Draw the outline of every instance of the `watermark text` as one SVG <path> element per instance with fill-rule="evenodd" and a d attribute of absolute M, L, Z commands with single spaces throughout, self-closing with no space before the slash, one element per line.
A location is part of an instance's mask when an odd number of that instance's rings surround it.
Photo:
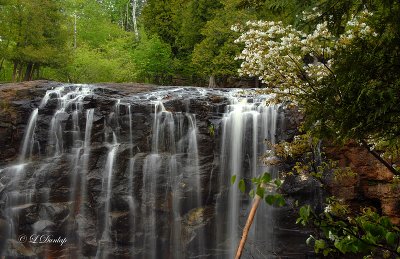
<path fill-rule="evenodd" d="M 20 235 L 18 239 L 19 242 L 22 243 L 42 244 L 58 244 L 61 246 L 62 246 L 67 243 L 67 238 L 58 236 L 59 237 L 55 237 L 51 235 L 45 234 L 33 234 L 30 236 L 24 235 Z"/>

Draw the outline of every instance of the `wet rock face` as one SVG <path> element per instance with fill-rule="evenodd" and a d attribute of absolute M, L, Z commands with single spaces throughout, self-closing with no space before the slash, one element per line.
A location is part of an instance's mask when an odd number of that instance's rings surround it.
<path fill-rule="evenodd" d="M 375 206 L 379 210 L 385 215 L 389 216 L 394 224 L 400 224 L 400 186 L 392 183 L 393 174 L 377 160 L 363 147 L 351 142 L 342 147 L 327 146 L 326 151 L 329 156 L 338 162 L 338 166 L 344 168 L 350 168 L 353 173 L 338 178 L 340 179 L 333 179 L 329 182 L 329 186 L 333 195 L 356 204 L 362 203 Z M 374 204 L 369 204 L 371 200 Z"/>
<path fill-rule="evenodd" d="M 85 86 L 71 85 L 65 91 L 49 93 L 47 102 L 42 101 L 47 91 L 62 86 L 57 83 L 39 81 L 25 84 L 0 86 L 0 96 L 5 96 L 0 106 L 0 171 L 0 251 L 6 256 L 106 257 L 113 258 L 183 258 L 191 256 L 208 258 L 223 257 L 228 254 L 223 248 L 229 241 L 229 237 L 219 241 L 215 236 L 216 229 L 228 223 L 216 220 L 219 213 L 226 213 L 226 207 L 223 203 L 228 202 L 229 172 L 221 172 L 222 121 L 231 90 L 207 90 L 199 88 L 163 88 L 155 90 L 153 86 L 136 85 L 132 86 L 102 86 L 92 87 L 89 93 L 81 94 Z M 39 244 L 25 243 L 22 247 L 18 239 L 21 235 L 32 236 L 39 234 L 68 239 L 63 246 L 50 242 Z M 27 154 L 22 165 L 18 162 L 24 137 L 31 120 L 30 115 L 35 108 L 39 108 Z M 296 241 L 306 235 L 296 228 L 289 235 L 282 221 L 282 233 L 276 251 L 285 256 L 286 238 L 296 232 Z M 281 138 L 288 138 L 291 133 L 282 134 L 285 123 L 296 123 L 279 116 L 276 125 Z M 290 251 L 301 255 L 307 250 L 303 242 Z M 288 215 L 284 209 L 260 217 Z M 250 159 L 246 156 L 243 170 L 250 171 Z M 66 96 L 69 91 L 78 91 L 77 95 Z M 242 209 L 240 217 L 245 218 L 246 209 Z M 249 204 L 242 196 L 240 203 Z M 260 232 L 258 236 L 261 240 L 265 236 Z M 247 254 L 249 258 L 255 255 Z"/>
<path fill-rule="evenodd" d="M 0 86 L 0 97 L 1 95 L 0 105 L 0 165 L 4 165 L 13 160 L 17 157 L 20 150 L 20 143 L 23 136 L 26 124 L 33 109 L 38 106 L 47 89 L 55 86 L 58 84 L 44 81 L 42 82 L 37 82 L 16 84 L 6 84 Z"/>

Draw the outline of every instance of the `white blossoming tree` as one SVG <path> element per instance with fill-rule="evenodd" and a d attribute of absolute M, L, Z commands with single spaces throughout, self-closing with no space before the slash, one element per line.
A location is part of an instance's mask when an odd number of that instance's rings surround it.
<path fill-rule="evenodd" d="M 240 32 L 241 36 L 235 41 L 245 46 L 240 55 L 235 58 L 242 61 L 239 74 L 243 76 L 256 76 L 268 87 L 285 96 L 305 109 L 309 118 L 308 124 L 320 131 L 329 130 L 323 134 L 341 140 L 356 139 L 367 148 L 382 163 L 392 172 L 396 175 L 400 174 L 396 168 L 372 150 L 374 146 L 386 146 L 388 150 L 393 151 L 388 142 L 398 145 L 400 141 L 392 132 L 400 133 L 400 128 L 385 125 L 386 132 L 382 132 L 382 127 L 378 118 L 386 113 L 389 108 L 397 113 L 388 119 L 384 124 L 397 122 L 397 114 L 400 110 L 392 109 L 395 102 L 381 103 L 382 95 L 387 95 L 390 99 L 397 91 L 390 87 L 391 82 L 381 82 L 385 87 L 389 87 L 390 94 L 384 88 L 370 93 L 367 102 L 359 102 L 365 93 L 370 91 L 368 85 L 374 88 L 375 82 L 380 78 L 366 78 L 365 82 L 360 83 L 364 72 L 359 69 L 369 69 L 375 72 L 385 74 L 387 69 L 374 68 L 373 62 L 382 62 L 379 56 L 375 57 L 363 52 L 363 48 L 370 48 L 374 51 L 382 49 L 383 40 L 378 35 L 368 24 L 374 14 L 365 9 L 351 16 L 344 24 L 343 32 L 339 34 L 334 33 L 328 28 L 332 21 L 332 15 L 327 17 L 317 24 L 308 32 L 301 31 L 290 25 L 285 25 L 280 21 L 249 21 L 244 25 L 233 25 L 232 30 Z M 305 22 L 311 21 L 321 14 L 315 7 L 312 13 L 303 12 Z M 373 67 L 371 69 L 360 62 L 364 57 L 368 59 L 364 62 Z M 380 127 L 371 127 L 371 120 L 376 120 L 376 124 Z M 397 65 L 389 63 L 390 69 L 394 69 Z M 387 152 L 387 157 L 393 158 L 392 152 Z M 391 80 L 396 81 L 396 73 Z M 383 52 L 376 55 L 388 55 Z M 358 118 L 362 121 L 358 122 L 354 118 Z M 361 52 L 355 57 L 355 52 Z M 372 118 L 371 113 L 377 113 Z M 348 110 L 354 111 L 349 114 Z"/>
<path fill-rule="evenodd" d="M 365 10 L 354 16 L 347 22 L 345 32 L 338 36 L 333 35 L 328 28 L 328 20 L 315 25 L 315 29 L 309 33 L 304 32 L 296 29 L 291 25 L 284 26 L 281 21 L 277 22 L 271 21 L 248 21 L 245 26 L 235 25 L 231 29 L 242 33 L 240 37 L 235 41 L 238 43 L 244 43 L 245 47 L 242 52 L 237 58 L 242 60 L 241 67 L 238 73 L 243 76 L 257 76 L 262 82 L 268 86 L 276 88 L 289 94 L 296 95 L 309 94 L 318 88 L 323 87 L 322 79 L 330 75 L 334 75 L 332 68 L 334 53 L 352 43 L 354 39 L 366 37 L 376 37 L 377 35 L 365 22 L 368 17 L 373 14 Z M 309 14 L 305 13 L 305 20 L 311 20 L 316 14 Z"/>

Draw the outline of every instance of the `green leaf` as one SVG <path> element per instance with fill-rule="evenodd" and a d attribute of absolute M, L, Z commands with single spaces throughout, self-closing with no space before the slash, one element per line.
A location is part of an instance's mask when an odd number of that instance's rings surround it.
<path fill-rule="evenodd" d="M 319 250 L 321 250 L 325 248 L 326 246 L 326 244 L 324 240 L 322 239 L 317 239 L 319 240 L 315 240 L 315 244 L 314 246 L 316 254 L 317 252 L 318 254 Z"/>
<path fill-rule="evenodd" d="M 231 185 L 233 185 L 235 183 L 237 176 L 235 175 L 234 174 L 231 178 Z"/>
<path fill-rule="evenodd" d="M 263 198 L 265 193 L 265 189 L 259 185 L 258 187 L 257 185 L 257 189 L 256 193 L 259 197 Z"/>
<path fill-rule="evenodd" d="M 286 202 L 282 195 L 278 194 L 276 196 L 276 201 L 277 205 L 281 207 L 287 204 L 286 203 Z"/>
<path fill-rule="evenodd" d="M 310 213 L 310 205 L 305 205 L 307 206 L 302 206 L 300 209 L 300 215 L 301 217 L 306 219 L 307 218 L 309 217 Z"/>
<path fill-rule="evenodd" d="M 262 182 L 265 183 L 269 183 L 272 179 L 272 178 L 271 174 L 267 173 L 264 173 L 262 177 Z"/>
<path fill-rule="evenodd" d="M 380 225 L 381 225 L 386 228 L 388 228 L 392 227 L 392 224 L 389 218 L 387 217 L 382 217 L 380 221 Z"/>
<path fill-rule="evenodd" d="M 275 196 L 273 195 L 267 195 L 265 198 L 265 202 L 270 205 L 273 205 L 275 202 Z"/>
<path fill-rule="evenodd" d="M 254 198 L 255 194 L 255 190 L 253 189 L 249 192 L 249 196 L 252 198 Z"/>
<path fill-rule="evenodd" d="M 389 245 L 395 245 L 396 243 L 397 235 L 395 233 L 391 232 L 387 232 L 385 236 L 386 240 L 387 241 Z"/>
<path fill-rule="evenodd" d="M 282 181 L 280 179 L 276 179 L 274 182 L 277 187 L 280 187 L 282 185 Z"/>
<path fill-rule="evenodd" d="M 260 179 L 258 178 L 252 178 L 252 183 L 257 184 L 259 184 L 260 183 Z"/>
<path fill-rule="evenodd" d="M 246 189 L 244 180 L 242 178 L 239 182 L 239 190 L 243 193 L 245 193 L 245 189 Z"/>

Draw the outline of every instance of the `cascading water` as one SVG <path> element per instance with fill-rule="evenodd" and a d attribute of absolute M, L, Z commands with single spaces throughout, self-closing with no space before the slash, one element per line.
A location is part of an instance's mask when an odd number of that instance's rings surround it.
<path fill-rule="evenodd" d="M 40 106 L 45 106 L 52 96 L 56 96 L 56 99 L 58 103 L 58 107 L 51 120 L 51 125 L 49 133 L 48 154 L 56 156 L 61 155 L 64 151 L 64 139 L 63 141 L 64 132 L 63 123 L 69 116 L 70 109 L 74 110 L 72 115 L 73 121 L 73 131 L 76 135 L 76 138 L 79 134 L 79 127 L 78 123 L 79 117 L 78 117 L 82 110 L 82 102 L 85 97 L 91 94 L 92 89 L 89 87 L 83 86 L 72 89 L 65 86 L 63 86 L 47 92 Z"/>
<path fill-rule="evenodd" d="M 234 175 L 238 179 L 249 179 L 259 176 L 264 172 L 269 172 L 275 177 L 277 176 L 273 167 L 264 166 L 260 158 L 266 151 L 266 140 L 274 144 L 277 138 L 277 129 L 279 106 L 267 106 L 265 102 L 267 97 L 257 98 L 252 97 L 252 103 L 248 103 L 248 98 L 231 98 L 231 104 L 227 106 L 225 114 L 222 119 L 221 163 L 220 173 L 222 184 L 221 186 L 226 186 Z M 244 212 L 250 203 L 247 196 L 238 192 L 238 180 L 237 180 L 233 188 L 229 189 L 228 194 L 219 201 L 220 210 L 227 212 L 223 217 L 218 218 L 217 237 L 218 242 L 224 245 L 227 249 L 228 258 L 234 258 L 241 235 L 244 224 Z M 257 214 L 265 218 L 259 225 L 257 218 L 253 225 L 251 234 L 248 243 L 254 243 L 258 240 L 263 240 L 270 245 L 272 241 L 269 229 L 271 218 L 264 216 L 270 213 L 264 209 L 260 209 Z M 253 233 L 264 233 L 257 235 Z M 253 251 L 253 255 L 257 254 Z"/>
<path fill-rule="evenodd" d="M 8 235 L 12 238 L 17 238 L 16 228 L 16 224 L 15 219 L 19 213 L 20 205 L 23 204 L 30 204 L 32 195 L 32 190 L 28 189 L 21 193 L 14 190 L 18 187 L 19 182 L 23 176 L 25 167 L 32 155 L 33 150 L 35 143 L 35 131 L 38 115 L 38 109 L 36 108 L 32 112 L 28 121 L 27 128 L 23 139 L 22 146 L 18 160 L 18 164 L 10 167 L 5 171 L 10 171 L 12 178 L 11 182 L 12 190 L 7 194 L 6 198 L 5 215 L 9 220 L 9 231 Z"/>
<path fill-rule="evenodd" d="M 79 205 L 79 214 L 76 216 L 78 225 L 78 233 L 84 233 L 86 229 L 87 225 L 86 219 L 87 215 L 87 211 L 86 204 L 88 203 L 87 194 L 87 179 L 86 175 L 88 174 L 88 164 L 90 156 L 91 133 L 92 131 L 94 115 L 94 109 L 87 109 L 86 112 L 86 121 L 84 138 L 83 147 L 83 153 L 81 159 L 80 184 L 80 199 L 81 201 Z M 79 242 L 77 250 L 79 255 L 82 250 L 82 242 Z M 77 200 L 79 197 L 73 197 L 73 200 Z"/>
<path fill-rule="evenodd" d="M 36 108 L 31 114 L 29 120 L 27 129 L 24 138 L 22 146 L 22 148 L 19 159 L 19 163 L 24 163 L 27 157 L 28 159 L 31 157 L 35 141 L 34 135 L 35 131 L 38 114 L 38 109 Z"/>
<path fill-rule="evenodd" d="M 7 233 L 7 244 L 3 246 L 3 256 L 15 256 L 22 253 L 16 245 L 18 236 L 45 233 L 68 240 L 62 248 L 49 244 L 42 245 L 26 243 L 32 253 L 42 257 L 68 256 L 106 258 L 118 256 L 136 258 L 232 258 L 238 242 L 250 202 L 247 196 L 240 194 L 237 188 L 230 185 L 231 176 L 251 178 L 265 171 L 276 169 L 265 167 L 259 158 L 267 150 L 264 139 L 274 143 L 281 127 L 280 107 L 265 105 L 266 96 L 238 97 L 241 93 L 236 90 L 218 90 L 195 88 L 164 88 L 137 94 L 120 94 L 110 89 L 84 85 L 62 85 L 47 91 L 43 99 L 32 112 L 21 145 L 21 151 L 18 164 L 0 169 L 1 183 L 8 186 L 0 197 L 7 202 L 2 212 L 14 233 Z M 249 239 L 256 255 L 260 241 L 271 242 L 270 231 L 264 228 L 270 212 L 261 210 Z M 29 214 L 29 218 L 21 218 L 21 214 Z M 18 192 L 27 193 L 22 199 Z"/>
<path fill-rule="evenodd" d="M 104 217 L 103 229 L 100 241 L 99 240 L 98 251 L 95 258 L 107 258 L 107 250 L 111 241 L 111 218 L 110 211 L 112 190 L 113 178 L 115 159 L 116 153 L 118 149 L 118 144 L 117 139 L 115 133 L 113 133 L 113 143 L 110 144 L 109 151 L 107 158 L 103 177 L 103 181 L 102 186 L 103 184 L 104 202 L 105 204 L 103 213 Z"/>

